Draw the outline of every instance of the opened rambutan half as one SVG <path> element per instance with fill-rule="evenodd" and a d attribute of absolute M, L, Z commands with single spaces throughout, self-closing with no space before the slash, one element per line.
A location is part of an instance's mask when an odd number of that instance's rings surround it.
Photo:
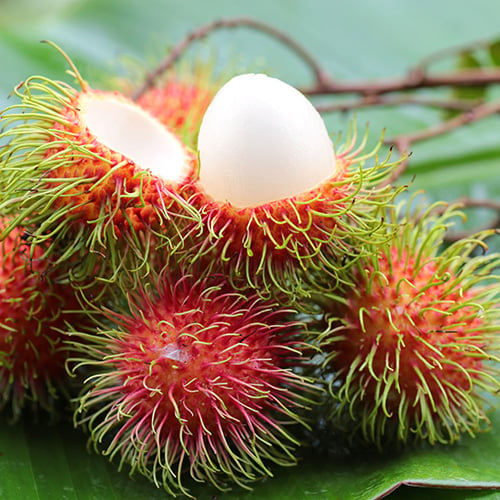
<path fill-rule="evenodd" d="M 199 223 L 199 217 L 179 193 L 192 181 L 196 159 L 176 136 L 155 118 L 121 94 L 91 89 L 73 67 L 82 89 L 78 91 L 66 84 L 39 77 L 29 78 L 15 90 L 21 101 L 2 112 L 3 131 L 0 140 L 6 143 L 0 154 L 1 210 L 12 218 L 12 224 L 4 233 L 21 223 L 34 244 L 47 244 L 47 256 L 58 263 L 78 253 L 91 255 L 104 254 L 115 271 L 127 252 L 140 260 L 129 267 L 139 266 L 145 262 L 151 246 L 163 245 L 177 248 L 190 227 Z M 93 260 L 81 274 L 85 277 L 92 273 L 96 265 Z"/>
<path fill-rule="evenodd" d="M 493 397 L 500 390 L 498 301 L 500 292 L 499 278 L 492 273 L 500 264 L 500 255 L 471 255 L 476 249 L 483 250 L 483 239 L 492 233 L 483 233 L 472 239 L 461 240 L 441 249 L 446 231 L 460 212 L 450 208 L 439 216 L 431 206 L 425 213 L 410 214 L 410 203 L 407 214 L 400 220 L 401 228 L 389 244 L 374 250 L 372 256 L 360 259 L 353 268 L 353 286 L 340 289 L 326 311 L 329 327 L 321 338 L 321 345 L 326 354 L 325 370 L 334 376 L 330 389 L 334 399 L 333 420 L 381 448 L 390 444 L 426 441 L 432 444 L 454 442 L 464 433 L 473 434 L 488 427 L 487 411 Z M 398 220 L 394 212 L 391 219 Z"/>
<path fill-rule="evenodd" d="M 88 427 L 91 441 L 99 452 L 119 461 L 120 468 L 128 464 L 133 472 L 139 472 L 172 494 L 181 491 L 187 495 L 186 477 L 209 482 L 224 490 L 232 481 L 244 487 L 251 481 L 271 475 L 270 464 L 291 465 L 296 461 L 292 450 L 298 443 L 291 433 L 290 426 L 303 423 L 301 414 L 317 391 L 307 380 L 291 370 L 300 365 L 301 330 L 298 324 L 289 318 L 290 311 L 281 309 L 251 293 L 234 292 L 223 277 L 213 274 L 206 278 L 170 267 L 158 276 L 150 276 L 122 298 L 129 306 L 101 312 L 107 317 L 95 334 L 73 332 L 72 348 L 80 352 L 74 362 L 87 378 L 77 404 L 75 418 L 77 423 Z"/>
<path fill-rule="evenodd" d="M 364 168 L 365 155 L 353 150 L 354 142 L 336 154 L 323 120 L 309 101 L 296 89 L 275 78 L 260 74 L 245 74 L 233 78 L 221 88 L 208 108 L 201 125 L 198 143 L 200 162 L 198 192 L 192 200 L 202 214 L 205 231 L 204 241 L 196 247 L 200 255 L 206 253 L 223 262 L 233 283 L 244 282 L 265 294 L 274 288 L 291 295 L 301 292 L 301 282 L 304 270 L 329 268 L 330 273 L 339 274 L 343 262 L 361 254 L 365 241 L 377 242 L 381 223 L 380 206 L 389 203 L 395 193 L 390 186 L 380 187 L 381 182 L 392 168 L 388 161 Z"/>
<path fill-rule="evenodd" d="M 18 228 L 0 243 L 0 409 L 9 409 L 13 421 L 17 420 L 25 409 L 36 411 L 41 409 L 53 415 L 57 413 L 58 403 L 67 400 L 69 383 L 65 365 L 68 354 L 61 331 L 69 323 L 83 321 L 83 315 L 80 311 L 78 301 L 71 287 L 66 284 L 58 282 L 56 270 L 50 268 L 46 260 L 41 257 L 43 253 L 42 249 L 36 249 L 30 259 L 22 238 L 24 232 Z M 2 219 L 0 228 L 5 224 Z"/>

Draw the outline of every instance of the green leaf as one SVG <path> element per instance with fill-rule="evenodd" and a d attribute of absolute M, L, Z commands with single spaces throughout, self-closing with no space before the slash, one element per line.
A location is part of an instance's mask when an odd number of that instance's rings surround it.
<path fill-rule="evenodd" d="M 489 54 L 492 61 L 495 66 L 500 66 L 500 39 L 489 44 L 488 47 Z"/>
<path fill-rule="evenodd" d="M 473 51 L 469 50 L 465 50 L 460 52 L 457 66 L 460 69 L 476 69 L 481 67 L 481 64 L 478 58 L 475 56 Z"/>
<path fill-rule="evenodd" d="M 223 494 L 208 487 L 193 486 L 193 491 L 200 498 L 210 498 L 209 494 L 225 500 L 247 500 L 268 499 L 293 500 L 317 496 L 325 500 L 366 500 L 382 497 L 402 485 L 429 487 L 475 489 L 479 488 L 500 489 L 500 476 L 496 459 L 500 454 L 500 410 L 494 415 L 492 431 L 474 438 L 466 437 L 454 446 L 427 447 L 385 457 L 372 450 L 346 458 L 327 457 L 312 451 L 304 454 L 302 462 L 298 467 L 276 470 L 276 477 L 256 484 L 253 492 L 238 490 Z M 58 425 L 31 422 L 10 426 L 2 419 L 0 434 L 0 478 L 0 498 L 47 499 L 68 499 L 99 498 L 129 500 L 145 497 L 152 500 L 164 498 L 166 494 L 140 477 L 129 478 L 126 472 L 119 473 L 104 457 L 88 452 L 83 435 L 65 422 Z"/>
<path fill-rule="evenodd" d="M 487 86 L 460 86 L 452 89 L 452 95 L 454 99 L 461 101 L 470 101 L 472 102 L 484 100 L 486 96 L 487 90 Z M 473 51 L 466 50 L 461 52 L 458 57 L 457 66 L 458 69 L 479 69 L 482 65 L 479 59 L 475 55 Z M 448 111 L 444 113 L 445 118 L 451 118 L 461 112 L 455 111 Z"/>

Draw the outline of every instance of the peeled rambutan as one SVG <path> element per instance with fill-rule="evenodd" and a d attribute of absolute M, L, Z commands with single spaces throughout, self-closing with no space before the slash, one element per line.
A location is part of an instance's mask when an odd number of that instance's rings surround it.
<path fill-rule="evenodd" d="M 321 337 L 321 346 L 326 354 L 324 367 L 326 372 L 334 375 L 329 389 L 334 399 L 333 421 L 346 427 L 355 435 L 382 448 L 392 443 L 406 444 L 425 441 L 433 444 L 454 442 L 464 433 L 473 434 L 489 427 L 487 412 L 493 397 L 500 391 L 498 302 L 500 291 L 499 277 L 492 273 L 500 264 L 500 256 L 496 254 L 472 255 L 477 249 L 484 250 L 484 240 L 491 232 L 482 233 L 475 238 L 461 240 L 442 248 L 444 237 L 454 218 L 462 214 L 452 207 L 437 215 L 432 206 L 426 212 L 411 214 L 410 203 L 406 214 L 401 221 L 393 211 L 391 219 L 400 223 L 400 230 L 387 245 L 374 249 L 373 255 L 360 259 L 352 269 L 353 286 L 340 288 L 325 312 L 329 327 Z"/>
<path fill-rule="evenodd" d="M 46 260 L 41 257 L 43 253 L 42 249 L 35 249 L 30 259 L 23 241 L 23 230 L 18 228 L 0 243 L 0 409 L 10 408 L 12 420 L 17 421 L 25 409 L 34 410 L 42 409 L 54 416 L 60 401 L 67 399 L 69 383 L 65 365 L 68 353 L 64 345 L 61 330 L 65 328 L 66 323 L 78 321 L 84 317 L 79 311 L 78 301 L 71 287 L 66 284 L 58 282 L 56 270 L 50 268 Z M 0 227 L 4 225 L 3 218 Z"/>
<path fill-rule="evenodd" d="M 77 254 L 104 255 L 114 270 L 122 263 L 125 254 L 133 256 L 138 262 L 131 264 L 129 268 L 140 266 L 146 262 L 151 246 L 168 245 L 176 249 L 191 226 L 199 225 L 199 217 L 179 193 L 192 181 L 196 164 L 196 156 L 186 148 L 179 138 L 143 109 L 119 93 L 91 89 L 72 66 L 82 89 L 78 91 L 67 84 L 38 77 L 30 77 L 15 90 L 21 102 L 5 109 L 1 116 L 4 130 L 0 138 L 5 144 L 0 153 L 0 210 L 13 219 L 11 225 L 4 230 L 4 235 L 19 223 L 25 226 L 30 242 L 47 245 L 47 255 L 58 264 Z M 87 266 L 80 274 L 84 277 L 91 275 L 96 259 L 89 264 L 83 259 Z"/>
<path fill-rule="evenodd" d="M 254 293 L 235 292 L 220 275 L 201 276 L 198 272 L 187 273 L 170 265 L 159 275 L 152 275 L 126 292 L 121 301 L 129 305 L 101 311 L 106 316 L 96 334 L 73 332 L 72 348 L 79 352 L 74 364 L 87 378 L 77 404 L 75 421 L 89 429 L 91 442 L 97 450 L 131 469 L 144 475 L 173 495 L 180 491 L 189 494 L 185 484 L 186 477 L 209 482 L 225 490 L 232 481 L 246 488 L 249 482 L 271 475 L 270 464 L 291 465 L 296 461 L 292 450 L 298 443 L 291 433 L 290 426 L 303 423 L 301 414 L 317 391 L 309 381 L 291 370 L 300 364 L 301 341 L 299 324 L 289 318 L 290 312 L 262 299 Z"/>
<path fill-rule="evenodd" d="M 208 108 L 200 128 L 198 143 L 200 162 L 197 192 L 190 200 L 202 214 L 205 232 L 201 244 L 195 247 L 200 255 L 207 254 L 223 262 L 233 283 L 244 282 L 263 293 L 274 288 L 291 295 L 301 294 L 304 271 L 327 268 L 332 274 L 339 274 L 342 262 L 361 255 L 365 241 L 377 242 L 381 224 L 380 207 L 392 201 L 395 189 L 379 185 L 393 166 L 388 161 L 364 168 L 365 155 L 353 150 L 354 142 L 335 154 L 333 145 L 322 119 L 307 98 L 294 88 L 277 79 L 260 74 L 245 74 L 233 78 L 221 88 Z"/>

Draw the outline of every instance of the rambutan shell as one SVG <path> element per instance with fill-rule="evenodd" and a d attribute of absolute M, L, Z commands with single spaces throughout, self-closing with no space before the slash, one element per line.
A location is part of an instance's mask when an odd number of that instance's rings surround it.
<path fill-rule="evenodd" d="M 89 269 L 102 268 L 96 260 L 101 255 L 109 265 L 107 280 L 122 266 L 138 269 L 146 265 L 152 247 L 162 246 L 174 249 L 182 246 L 184 236 L 199 227 L 200 217 L 180 193 L 193 181 L 197 160 L 178 138 L 156 119 L 121 94 L 91 89 L 81 80 L 82 91 L 78 92 L 64 83 L 33 77 L 24 82 L 16 91 L 22 102 L 7 109 L 1 118 L 10 125 L 2 136 L 7 142 L 0 156 L 0 181 L 5 187 L 0 203 L 0 210 L 12 218 L 12 224 L 3 230 L 4 236 L 20 222 L 25 226 L 32 244 L 49 244 L 45 255 L 57 264 L 78 255 L 85 270 L 80 275 L 89 275 Z M 25 122 L 25 114 L 30 114 L 31 121 Z"/>
<path fill-rule="evenodd" d="M 130 224 L 135 231 L 142 231 L 146 228 L 158 228 L 162 222 L 157 212 L 164 206 L 173 204 L 174 199 L 167 197 L 192 180 L 195 159 L 185 148 L 177 137 L 161 126 L 140 108 L 118 93 L 87 90 L 78 94 L 62 114 L 68 121 L 64 124 L 54 124 L 53 141 L 63 141 L 65 137 L 73 137 L 73 144 L 85 146 L 87 155 L 79 160 L 77 149 L 71 151 L 72 145 L 52 148 L 45 153 L 47 158 L 68 155 L 72 162 L 71 167 L 66 164 L 50 170 L 49 176 L 55 178 L 85 178 L 94 180 L 84 192 L 80 186 L 64 192 L 64 196 L 55 201 L 57 208 L 70 199 L 75 207 L 71 214 L 77 212 L 79 220 L 86 223 L 103 217 L 103 208 L 112 211 L 114 226 L 119 228 Z M 132 123 L 132 116 L 137 119 L 137 123 Z M 125 149 L 127 153 L 122 153 L 119 149 Z"/>
<path fill-rule="evenodd" d="M 375 185 L 393 167 L 387 162 L 365 169 L 362 164 L 367 155 L 360 154 L 363 147 L 354 151 L 354 142 L 336 152 L 321 117 L 304 95 L 289 85 L 265 75 L 238 75 L 223 86 L 208 108 L 201 125 L 198 143 L 200 160 L 199 177 L 190 200 L 202 216 L 204 231 L 200 240 L 193 242 L 193 254 L 210 256 L 220 262 L 235 286 L 251 286 L 264 294 L 285 293 L 292 299 L 308 293 L 304 285 L 315 270 L 327 268 L 332 277 L 331 286 L 335 287 L 342 276 L 343 260 L 350 260 L 362 254 L 366 241 L 376 242 L 381 224 L 380 206 L 391 202 L 397 190 Z"/>

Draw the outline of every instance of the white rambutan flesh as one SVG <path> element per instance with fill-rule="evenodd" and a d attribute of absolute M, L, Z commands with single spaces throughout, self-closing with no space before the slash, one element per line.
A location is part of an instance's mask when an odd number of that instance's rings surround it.
<path fill-rule="evenodd" d="M 261 74 L 244 74 L 233 78 L 220 89 L 208 108 L 201 125 L 198 141 L 200 161 L 200 183 L 207 194 L 219 201 L 227 201 L 238 207 L 255 206 L 298 195 L 311 190 L 336 172 L 336 165 L 333 145 L 321 116 L 306 97 L 296 89 L 280 80 Z"/>
<path fill-rule="evenodd" d="M 129 158 L 141 168 L 149 170 L 155 175 L 165 180 L 173 182 L 182 182 L 187 175 L 186 169 L 188 162 L 185 149 L 181 141 L 157 120 L 131 101 L 117 99 L 113 94 L 97 93 L 83 93 L 80 98 L 80 115 L 83 122 L 90 131 L 102 145 Z"/>

